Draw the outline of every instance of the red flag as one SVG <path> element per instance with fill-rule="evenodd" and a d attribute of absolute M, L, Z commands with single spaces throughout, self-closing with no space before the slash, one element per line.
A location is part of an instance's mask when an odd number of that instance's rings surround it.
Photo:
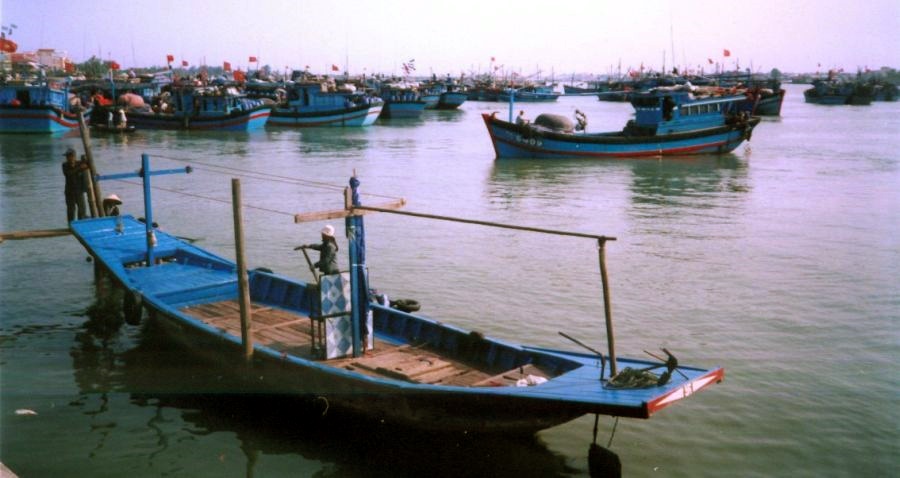
<path fill-rule="evenodd" d="M 110 68 L 113 70 L 118 70 L 120 69 L 120 65 L 116 62 L 115 61 L 111 61 L 110 64 Z"/>
<path fill-rule="evenodd" d="M 708 62 L 709 64 L 713 64 L 714 63 L 712 59 L 710 58 L 708 58 Z"/>
<path fill-rule="evenodd" d="M 245 74 L 240 70 L 236 70 L 233 75 L 234 76 L 234 80 L 238 82 L 243 82 L 247 79 L 246 78 Z"/>
<path fill-rule="evenodd" d="M 723 52 L 723 56 L 725 57 L 729 57 L 731 53 L 730 50 L 726 49 L 724 49 Z"/>
<path fill-rule="evenodd" d="M 64 66 L 64 71 L 67 73 L 74 73 L 76 70 L 75 64 L 69 61 L 65 61 Z"/>
<path fill-rule="evenodd" d="M 339 67 L 336 65 L 332 64 L 331 69 L 333 71 L 339 71 Z"/>
<path fill-rule="evenodd" d="M 172 54 L 168 54 L 166 58 L 167 58 L 167 63 L 170 63 L 174 61 L 174 56 Z"/>
<path fill-rule="evenodd" d="M 8 39 L 4 37 L 0 39 L 0 52 L 9 53 L 16 53 L 18 45 L 13 41 Z"/>
<path fill-rule="evenodd" d="M 182 67 L 186 67 L 190 65 L 189 64 L 188 61 L 184 60 L 181 61 Z"/>
<path fill-rule="evenodd" d="M 491 62 L 494 62 L 495 61 L 495 57 L 493 55 L 491 58 Z"/>
<path fill-rule="evenodd" d="M 258 60 L 256 56 L 250 56 L 249 58 L 249 62 L 254 63 L 254 62 L 258 62 Z"/>
<path fill-rule="evenodd" d="M 223 65 L 223 68 L 225 72 L 231 72 L 231 66 L 230 62 L 225 61 Z"/>

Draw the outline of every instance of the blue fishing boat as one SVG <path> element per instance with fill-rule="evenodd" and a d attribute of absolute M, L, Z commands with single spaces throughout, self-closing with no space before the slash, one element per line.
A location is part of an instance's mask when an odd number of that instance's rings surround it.
<path fill-rule="evenodd" d="M 278 87 L 283 95 L 279 102 L 274 105 L 266 125 L 273 126 L 305 127 L 328 126 L 371 126 L 382 112 L 384 102 L 379 98 L 349 89 L 339 89 L 329 92 L 321 82 L 302 82 L 300 83 L 289 83 Z M 248 94 L 255 86 L 247 84 Z"/>
<path fill-rule="evenodd" d="M 127 111 L 128 122 L 140 129 L 154 129 L 208 131 L 249 131 L 262 129 L 270 115 L 272 107 L 261 100 L 249 98 L 232 86 L 180 86 L 168 88 L 158 98 L 153 100 L 154 105 L 141 108 L 132 108 Z"/>
<path fill-rule="evenodd" d="M 530 87 L 519 88 L 515 90 L 515 101 L 526 102 L 553 102 L 557 100 L 561 94 L 555 91 L 549 86 L 528 86 Z M 507 90 L 498 94 L 498 101 L 510 101 L 511 91 Z"/>
<path fill-rule="evenodd" d="M 417 89 L 409 85 L 397 84 L 385 84 L 380 87 L 379 95 L 384 102 L 381 116 L 388 118 L 419 118 L 428 104 Z"/>
<path fill-rule="evenodd" d="M 465 88 L 449 79 L 444 81 L 433 80 L 420 86 L 420 90 L 423 91 L 423 98 L 426 102 L 426 109 L 450 110 L 459 108 L 468 98 Z"/>
<path fill-rule="evenodd" d="M 75 220 L 70 228 L 104 274 L 124 292 L 123 310 L 129 323 L 140 321 L 145 310 L 149 319 L 174 342 L 248 380 L 245 392 L 279 396 L 310 397 L 327 403 L 330 413 L 341 411 L 373 419 L 387 425 L 470 433 L 532 433 L 590 413 L 645 419 L 669 405 L 724 379 L 724 369 L 681 366 L 666 350 L 667 358 L 650 360 L 615 358 L 612 338 L 608 357 L 571 337 L 588 351 L 576 352 L 513 343 L 410 312 L 412 301 L 392 301 L 368 288 L 363 212 L 387 210 L 363 206 L 359 201 L 358 182 L 354 177 L 347 192 L 350 202 L 344 213 L 349 243 L 350 272 L 317 277 L 310 283 L 257 268 L 244 277 L 235 263 L 155 228 L 148 224 L 127 216 Z M 615 238 L 580 235 L 602 243 Z M 242 306 L 251 318 L 240 320 Z"/>
<path fill-rule="evenodd" d="M 744 95 L 716 96 L 696 98 L 688 88 L 657 88 L 647 93 L 635 93 L 631 101 L 635 111 L 635 119 L 628 122 L 622 131 L 598 133 L 577 132 L 568 118 L 542 114 L 533 122 L 512 122 L 512 111 L 508 122 L 498 119 L 495 113 L 482 115 L 491 138 L 497 158 L 563 158 L 570 157 L 615 158 L 730 152 L 749 137 L 760 119 L 737 111 L 737 105 L 747 100 Z"/>
<path fill-rule="evenodd" d="M 23 81 L 6 82 L 0 88 L 0 133 L 27 133 L 44 134 L 65 132 L 78 128 L 78 103 L 73 103 L 74 95 L 70 95 L 66 84 L 49 81 L 37 80 L 33 82 Z M 85 117 L 90 118 L 89 109 Z"/>
<path fill-rule="evenodd" d="M 458 109 L 463 104 L 464 104 L 468 97 L 467 93 L 461 88 L 458 87 L 454 86 L 448 86 L 448 90 L 441 93 L 438 104 L 436 108 L 440 110 L 449 110 Z"/>
<path fill-rule="evenodd" d="M 804 98 L 807 103 L 830 105 L 870 105 L 874 97 L 873 90 L 870 86 L 860 82 L 840 80 L 835 78 L 819 79 L 813 81 L 813 87 L 804 91 Z"/>

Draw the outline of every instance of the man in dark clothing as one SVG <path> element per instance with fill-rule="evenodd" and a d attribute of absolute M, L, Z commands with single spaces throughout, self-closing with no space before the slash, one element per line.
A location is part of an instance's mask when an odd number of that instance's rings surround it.
<path fill-rule="evenodd" d="M 322 242 L 319 244 L 311 244 L 299 246 L 295 249 L 307 248 L 320 251 L 320 260 L 313 265 L 325 275 L 338 274 L 339 272 L 337 260 L 337 254 L 338 248 L 334 234 L 334 227 L 330 225 L 326 225 L 321 232 Z"/>
<path fill-rule="evenodd" d="M 67 210 L 67 218 L 69 223 L 76 218 L 76 210 L 78 219 L 84 219 L 87 215 L 87 210 L 85 198 L 84 176 L 83 175 L 84 171 L 88 169 L 86 162 L 82 161 L 76 161 L 76 153 L 74 149 L 70 148 L 65 153 L 66 160 L 62 165 L 62 169 L 65 179 L 65 194 Z"/>

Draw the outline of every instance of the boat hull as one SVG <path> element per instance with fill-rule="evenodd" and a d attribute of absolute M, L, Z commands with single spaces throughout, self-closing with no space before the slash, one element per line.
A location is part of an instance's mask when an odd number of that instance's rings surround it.
<path fill-rule="evenodd" d="M 27 108 L 2 106 L 0 110 L 0 133 L 41 134 L 49 134 L 69 131 L 79 127 L 78 118 L 75 114 L 62 112 L 61 110 L 51 107 L 37 107 Z"/>
<path fill-rule="evenodd" d="M 384 106 L 382 110 L 381 116 L 387 118 L 417 118 L 422 115 L 426 105 L 426 101 L 418 101 L 414 102 L 385 102 Z"/>
<path fill-rule="evenodd" d="M 467 99 L 467 94 L 460 92 L 446 92 L 441 94 L 438 102 L 436 108 L 440 110 L 450 110 L 459 108 Z"/>
<path fill-rule="evenodd" d="M 785 90 L 781 89 L 779 91 L 771 95 L 766 95 L 761 97 L 756 106 L 754 114 L 761 116 L 779 116 L 781 109 L 785 93 Z"/>
<path fill-rule="evenodd" d="M 274 108 L 268 119 L 267 126 L 294 127 L 313 127 L 328 126 L 345 127 L 368 126 L 373 124 L 381 114 L 383 107 L 380 103 L 376 105 L 365 105 L 348 109 L 344 109 L 329 111 L 320 111 L 310 112 L 294 111 L 288 108 Z"/>
<path fill-rule="evenodd" d="M 206 116 L 202 115 L 170 114 L 135 112 L 128 113 L 128 122 L 140 129 L 181 130 L 200 131 L 230 131 L 234 132 L 259 130 L 264 127 L 271 114 L 271 107 L 263 106 L 247 111 L 238 111 L 231 114 L 213 115 Z"/>
<path fill-rule="evenodd" d="M 521 126 L 497 119 L 494 115 L 482 114 L 498 158 L 532 158 L 547 159 L 581 157 L 606 159 L 731 152 L 744 141 L 749 139 L 753 128 L 759 122 L 759 118 L 751 118 L 746 124 L 710 128 L 686 133 L 652 136 L 629 136 L 611 133 L 598 135 L 556 133 L 538 130 L 529 126 Z"/>

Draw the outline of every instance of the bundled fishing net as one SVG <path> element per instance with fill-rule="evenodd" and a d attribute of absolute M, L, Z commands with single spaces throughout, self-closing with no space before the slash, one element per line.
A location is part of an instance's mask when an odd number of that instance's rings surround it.
<path fill-rule="evenodd" d="M 661 386 L 667 383 L 671 376 L 671 371 L 664 371 L 661 375 L 657 375 L 645 369 L 635 369 L 627 367 L 608 380 L 607 387 L 612 388 L 628 389 L 647 388 L 657 386 Z"/>

